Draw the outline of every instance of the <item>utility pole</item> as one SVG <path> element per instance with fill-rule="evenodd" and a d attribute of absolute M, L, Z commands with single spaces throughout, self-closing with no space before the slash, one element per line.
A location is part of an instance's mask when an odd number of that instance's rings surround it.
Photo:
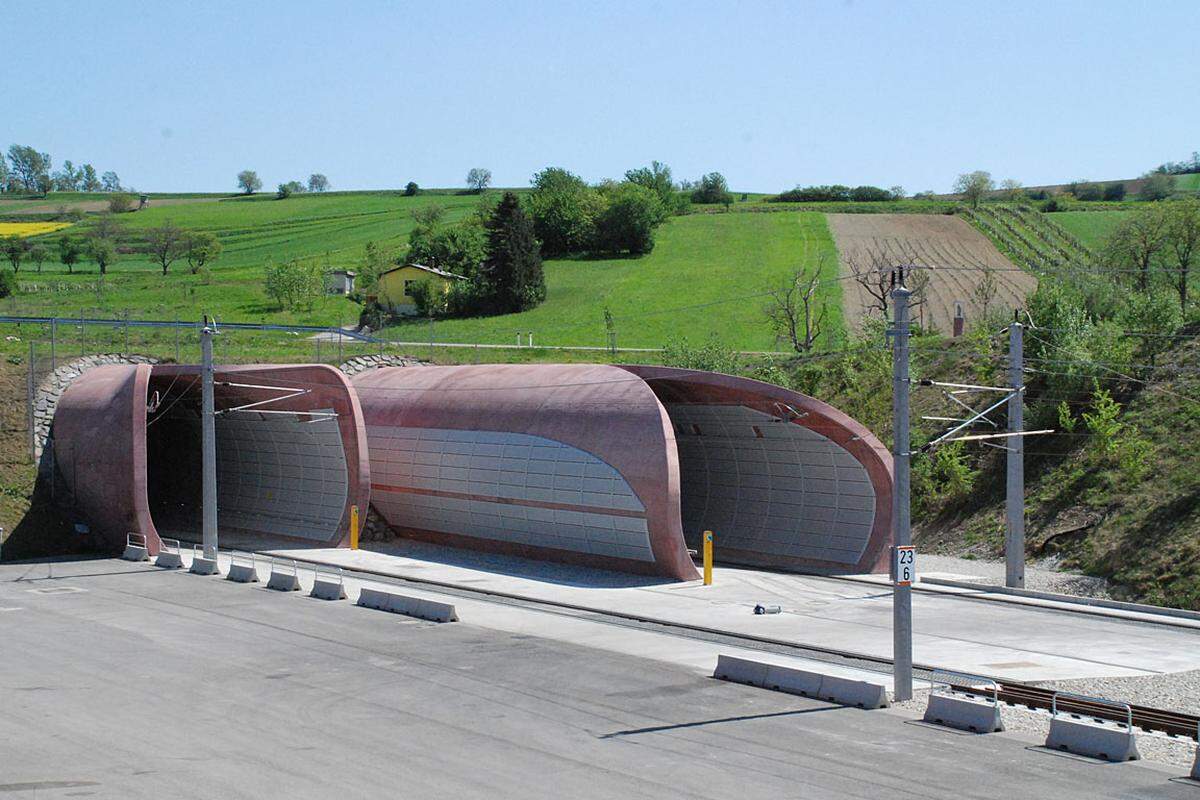
<path fill-rule="evenodd" d="M 202 382 L 202 542 L 205 559 L 216 559 L 218 546 L 217 532 L 216 442 L 215 437 L 214 380 L 212 338 L 215 332 L 206 316 L 201 330 Z"/>
<path fill-rule="evenodd" d="M 909 299 L 912 292 L 904 286 L 904 267 L 899 267 L 893 274 L 893 287 L 891 294 L 894 312 L 893 341 L 893 411 L 894 415 L 893 458 L 894 485 L 892 509 L 894 549 L 893 562 L 893 663 L 894 696 L 897 701 L 909 700 L 913 697 L 911 584 L 900 580 L 898 560 L 899 548 L 911 546 L 910 514 L 909 347 Z"/>
<path fill-rule="evenodd" d="M 36 347 L 35 341 L 31 339 L 29 346 L 29 360 L 27 374 L 27 412 L 28 442 L 30 462 L 36 464 L 36 442 L 34 405 L 35 401 L 35 369 Z"/>
<path fill-rule="evenodd" d="M 1008 419 L 1010 436 L 1007 448 L 1006 511 L 1007 521 L 1005 544 L 1006 566 L 1006 586 L 1012 588 L 1024 588 L 1025 532 L 1023 440 L 1023 325 L 1015 320 L 1010 326 L 1010 386 L 1012 390 L 1008 404 Z"/>

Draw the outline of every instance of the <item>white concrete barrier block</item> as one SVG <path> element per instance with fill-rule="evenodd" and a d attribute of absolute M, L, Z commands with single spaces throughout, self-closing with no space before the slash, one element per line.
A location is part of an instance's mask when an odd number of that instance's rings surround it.
<path fill-rule="evenodd" d="M 829 675 L 822 675 L 819 697 L 828 701 L 866 709 L 886 708 L 889 704 L 886 686 L 867 681 L 855 680 Z"/>
<path fill-rule="evenodd" d="M 191 566 L 188 572 L 201 575 L 210 575 L 219 574 L 219 571 L 216 557 L 206 559 L 201 548 L 197 547 L 193 549 L 193 556 Z"/>
<path fill-rule="evenodd" d="M 166 569 L 179 569 L 183 567 L 183 562 L 181 554 L 176 551 L 169 551 L 164 549 L 160 551 L 155 560 L 155 566 Z"/>
<path fill-rule="evenodd" d="M 792 667 L 721 654 L 714 672 L 714 677 L 745 684 L 867 709 L 886 707 L 888 703 L 886 687 L 881 684 L 845 678 Z"/>
<path fill-rule="evenodd" d="M 924 717 L 925 722 L 978 733 L 990 733 L 1004 730 L 999 705 L 987 700 L 960 694 L 931 693 Z"/>
<path fill-rule="evenodd" d="M 1060 714 L 1052 718 L 1045 746 L 1049 748 L 1116 762 L 1120 762 L 1140 759 L 1135 738 L 1127 728 L 1122 725 L 1080 720 Z"/>
<path fill-rule="evenodd" d="M 385 590 L 363 587 L 360 592 L 357 604 L 361 606 L 419 618 L 437 622 L 451 622 L 458 621 L 455 607 L 450 604 L 404 595 Z"/>
<path fill-rule="evenodd" d="M 342 576 L 340 569 L 334 572 L 323 572 L 321 568 L 317 568 L 314 573 L 314 584 L 309 596 L 325 600 L 341 600 L 347 597 Z"/>
<path fill-rule="evenodd" d="M 149 552 L 147 547 L 130 544 L 128 544 L 123 552 L 122 559 L 129 561 L 142 562 L 149 560 Z"/>
<path fill-rule="evenodd" d="M 290 570 L 283 564 L 273 561 L 270 576 L 266 585 L 268 589 L 279 591 L 299 591 L 301 587 L 295 562 L 290 562 Z"/>
<path fill-rule="evenodd" d="M 231 558 L 229 570 L 226 576 L 227 580 L 243 583 L 254 583 L 259 581 L 255 559 L 251 555 L 249 563 L 242 559 L 238 559 L 236 555 Z"/>

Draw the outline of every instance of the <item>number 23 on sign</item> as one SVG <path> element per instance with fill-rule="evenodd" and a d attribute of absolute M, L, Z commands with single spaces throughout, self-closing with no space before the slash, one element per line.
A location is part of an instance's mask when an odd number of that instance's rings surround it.
<path fill-rule="evenodd" d="M 915 561 L 915 546 L 896 546 L 895 551 L 895 560 L 893 573 L 895 577 L 895 585 L 900 586 L 910 586 L 916 580 Z"/>

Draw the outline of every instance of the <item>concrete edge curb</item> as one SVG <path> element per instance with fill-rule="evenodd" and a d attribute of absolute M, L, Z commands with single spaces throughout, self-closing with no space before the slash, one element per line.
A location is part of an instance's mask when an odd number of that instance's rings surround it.
<path fill-rule="evenodd" d="M 735 656 L 720 654 L 712 677 L 729 681 L 865 709 L 886 708 L 889 704 L 886 687 L 881 684 L 847 678 Z"/>
<path fill-rule="evenodd" d="M 441 623 L 459 621 L 454 605 L 396 593 L 381 589 L 361 587 L 357 605 Z"/>

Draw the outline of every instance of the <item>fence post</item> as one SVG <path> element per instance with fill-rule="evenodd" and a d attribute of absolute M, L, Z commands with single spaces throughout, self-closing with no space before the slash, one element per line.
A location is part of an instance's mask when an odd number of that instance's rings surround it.
<path fill-rule="evenodd" d="M 703 585 L 712 585 L 713 553 L 713 531 L 705 530 L 703 536 Z"/>
<path fill-rule="evenodd" d="M 177 319 L 174 329 L 175 345 L 175 363 L 180 363 L 181 354 L 180 353 L 180 324 Z"/>

